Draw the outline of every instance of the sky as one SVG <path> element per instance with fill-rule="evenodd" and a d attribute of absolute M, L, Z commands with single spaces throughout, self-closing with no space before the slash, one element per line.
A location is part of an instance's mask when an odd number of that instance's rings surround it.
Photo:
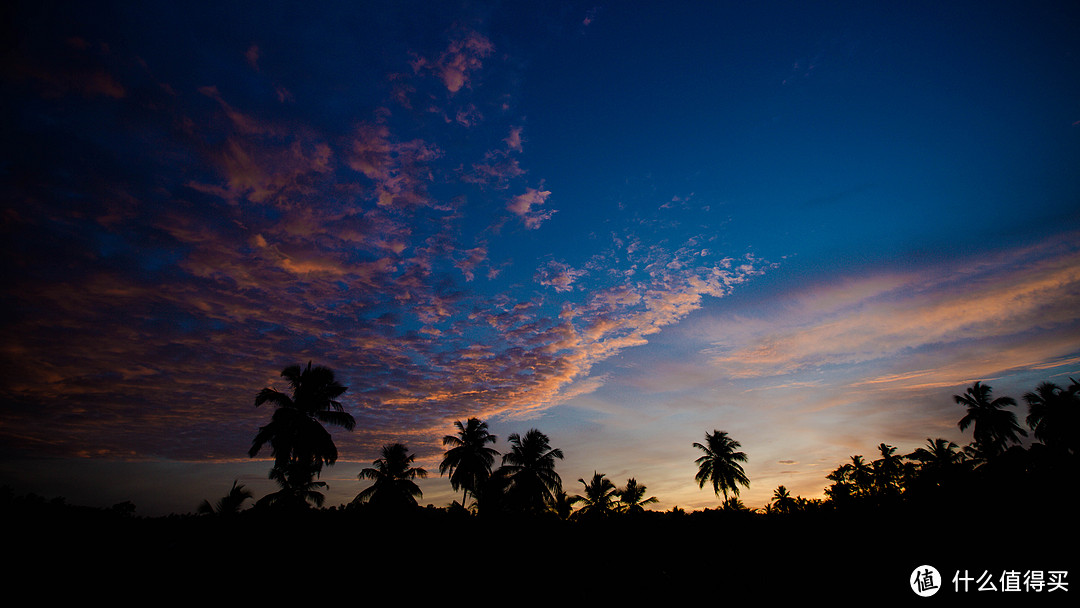
<path fill-rule="evenodd" d="M 5 11 L 0 237 L 5 266 L 0 327 L 0 485 L 96 507 L 131 500 L 143 516 L 193 512 L 203 499 L 220 499 L 237 479 L 260 496 L 273 491 L 268 451 L 249 459 L 251 440 L 273 412 L 253 402 L 264 386 L 287 390 L 279 371 L 309 361 L 332 368 L 348 390 L 341 400 L 358 423 L 352 432 L 332 428 L 340 460 L 323 472 L 328 506 L 347 503 L 368 484 L 356 478 L 387 443 L 404 442 L 428 472 L 421 503 L 444 506 L 461 497 L 438 472 L 443 438 L 469 416 L 484 419 L 506 452 L 508 435 L 538 428 L 566 455 L 557 468 L 570 495 L 597 471 L 621 486 L 632 476 L 658 499 L 655 510 L 716 508 L 721 500 L 694 482 L 696 443 L 716 429 L 728 432 L 748 455 L 743 503 L 761 508 L 779 484 L 804 497 L 821 497 L 828 473 L 857 453 L 872 459 L 882 441 L 907 454 L 937 436 L 968 444 L 953 397 L 978 380 L 1017 400 L 1043 380 L 1065 385 L 1080 371 L 1080 10 L 1066 2 L 567 2 L 125 3 L 17 2 Z"/>

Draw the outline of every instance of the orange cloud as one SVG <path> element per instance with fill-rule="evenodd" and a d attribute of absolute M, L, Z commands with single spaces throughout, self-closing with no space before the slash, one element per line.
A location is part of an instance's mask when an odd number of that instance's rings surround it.
<path fill-rule="evenodd" d="M 536 229 L 554 214 L 556 210 L 548 210 L 540 211 L 536 209 L 545 204 L 551 193 L 550 191 L 528 188 L 526 193 L 515 196 L 507 205 L 507 209 L 522 219 L 528 229 Z"/>
<path fill-rule="evenodd" d="M 931 269 L 917 274 L 872 276 L 823 285 L 795 297 L 781 319 L 745 320 L 743 332 L 715 345 L 719 350 L 712 362 L 726 372 L 741 377 L 778 375 L 833 364 L 856 364 L 947 345 L 962 347 L 965 343 L 1006 339 L 1023 342 L 1026 334 L 1056 327 L 1072 327 L 1080 318 L 1080 253 L 1049 245 L 1042 249 L 1009 252 L 997 259 Z M 1000 361 L 996 369 L 1014 365 Z M 1025 366 L 1038 363 L 1034 360 L 1023 360 Z"/>
<path fill-rule="evenodd" d="M 412 65 L 415 72 L 429 71 L 436 74 L 450 93 L 454 94 L 468 86 L 471 74 L 481 68 L 483 59 L 494 51 L 494 47 L 490 41 L 479 33 L 470 31 L 451 41 L 446 49 L 435 59 L 416 58 Z"/>

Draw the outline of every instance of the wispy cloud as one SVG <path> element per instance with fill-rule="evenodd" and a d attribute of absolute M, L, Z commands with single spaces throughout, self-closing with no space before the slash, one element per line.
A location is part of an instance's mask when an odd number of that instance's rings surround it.
<path fill-rule="evenodd" d="M 512 198 L 506 206 L 509 211 L 521 218 L 527 228 L 536 229 L 553 216 L 556 210 L 552 209 L 540 209 L 546 202 L 552 191 L 529 188 L 524 194 L 520 194 Z"/>
<path fill-rule="evenodd" d="M 887 274 L 858 277 L 817 286 L 793 297 L 780 318 L 746 319 L 737 337 L 714 343 L 712 362 L 726 373 L 743 378 L 787 374 L 836 365 L 850 365 L 897 357 L 916 362 L 935 352 L 986 349 L 986 356 L 961 357 L 968 374 L 1032 365 L 1068 354 L 1075 344 L 1071 339 L 1052 339 L 1053 335 L 1076 337 L 1079 305 L 1080 255 L 1070 243 L 1073 235 L 1040 245 L 1003 252 L 997 256 L 942 265 L 907 274 Z M 958 363 L 920 367 L 867 382 L 937 381 Z M 960 374 L 945 381 L 953 383 L 973 376 Z"/>
<path fill-rule="evenodd" d="M 443 51 L 435 58 L 417 57 L 411 62 L 414 72 L 431 72 L 438 76 L 451 95 L 470 85 L 470 76 L 482 67 L 483 60 L 494 52 L 494 46 L 487 38 L 475 31 L 468 31 L 453 39 Z"/>

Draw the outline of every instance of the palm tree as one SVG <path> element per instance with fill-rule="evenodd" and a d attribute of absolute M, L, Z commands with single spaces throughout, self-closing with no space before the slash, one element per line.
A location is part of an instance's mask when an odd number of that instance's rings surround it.
<path fill-rule="evenodd" d="M 932 439 L 928 438 L 926 447 L 920 447 L 906 457 L 919 462 L 924 470 L 929 469 L 948 469 L 963 461 L 963 453 L 959 451 L 959 445 L 945 438 Z"/>
<path fill-rule="evenodd" d="M 554 493 L 551 509 L 557 516 L 561 520 L 565 521 L 569 519 L 573 513 L 573 506 L 582 500 L 580 496 L 569 496 L 565 491 L 561 489 Z"/>
<path fill-rule="evenodd" d="M 630 478 L 627 482 L 626 486 L 617 492 L 621 508 L 626 512 L 631 514 L 644 512 L 644 505 L 653 504 L 659 502 L 655 496 L 647 498 L 644 498 L 646 491 L 646 485 L 638 485 L 635 478 Z"/>
<path fill-rule="evenodd" d="M 874 478 L 872 466 L 864 460 L 862 455 L 854 455 L 850 457 L 852 461 L 843 467 L 845 474 L 852 484 L 857 495 L 862 496 L 867 496 L 871 494 L 873 489 L 873 478 Z"/>
<path fill-rule="evenodd" d="M 579 517 L 606 517 L 616 510 L 618 491 L 614 484 L 602 474 L 594 472 L 593 477 L 589 483 L 582 479 L 577 480 L 585 486 L 584 495 L 575 496 L 585 505 L 578 512 Z"/>
<path fill-rule="evenodd" d="M 973 386 L 968 388 L 963 395 L 954 395 L 954 400 L 967 408 L 967 414 L 957 423 L 961 431 L 974 424 L 973 434 L 976 450 L 986 457 L 993 457 L 1003 453 L 1009 442 L 1019 443 L 1019 436 L 1026 436 L 1026 432 L 1019 426 L 1014 412 L 1002 408 L 1016 405 L 1015 400 L 1009 397 L 992 398 L 992 389 L 987 385 L 976 382 Z"/>
<path fill-rule="evenodd" d="M 944 438 L 931 439 L 927 438 L 927 446 L 918 448 L 905 457 L 919 463 L 918 470 L 915 480 L 920 486 L 939 487 L 953 479 L 959 471 L 960 466 L 964 461 L 965 456 L 956 443 Z"/>
<path fill-rule="evenodd" d="M 825 477 L 833 482 L 825 491 L 826 496 L 836 504 L 845 503 L 857 495 L 857 491 L 855 486 L 848 473 L 849 469 L 849 465 L 842 465 Z"/>
<path fill-rule="evenodd" d="M 1050 449 L 1061 451 L 1072 451 L 1075 455 L 1078 451 L 1077 434 L 1080 410 L 1080 385 L 1074 381 L 1066 390 L 1051 382 L 1043 382 L 1032 392 L 1026 393 L 1023 398 L 1029 407 L 1029 414 L 1026 419 L 1027 424 L 1033 431 L 1034 436 Z"/>
<path fill-rule="evenodd" d="M 286 367 L 280 374 L 289 381 L 292 391 L 291 397 L 272 388 L 263 388 L 254 399 L 256 407 L 269 402 L 276 407 L 270 423 L 260 428 L 249 451 L 249 457 L 256 457 L 263 445 L 269 443 L 275 462 L 274 468 L 283 471 L 312 470 L 317 478 L 324 464 L 333 465 L 337 458 L 337 449 L 329 432 L 323 427 L 323 423 L 344 428 L 351 431 L 356 422 L 337 400 L 347 389 L 335 380 L 333 371 L 321 365 L 313 368 L 310 361 L 305 370 L 298 365 Z M 299 468 L 292 465 L 297 463 L 305 465 Z"/>
<path fill-rule="evenodd" d="M 449 472 L 451 485 L 454 490 L 463 489 L 462 506 L 466 505 L 470 492 L 475 496 L 491 473 L 495 458 L 500 453 L 485 444 L 497 442 L 496 436 L 489 434 L 487 424 L 476 418 L 469 418 L 464 426 L 459 420 L 454 423 L 458 431 L 457 435 L 448 435 L 443 438 L 443 446 L 452 446 L 446 453 L 439 467 L 440 475 Z"/>
<path fill-rule="evenodd" d="M 731 497 L 723 501 L 721 505 L 721 510 L 729 512 L 748 512 L 749 510 L 741 500 L 735 497 Z"/>
<path fill-rule="evenodd" d="M 206 499 L 197 509 L 197 513 L 202 514 L 208 514 L 231 515 L 239 512 L 244 502 L 253 498 L 253 494 L 250 490 L 245 488 L 243 484 L 239 484 L 238 480 L 234 480 L 230 492 L 225 496 L 220 499 L 213 505 Z"/>
<path fill-rule="evenodd" d="M 369 504 L 382 508 L 409 508 L 417 506 L 417 499 L 422 498 L 422 492 L 413 479 L 427 477 L 427 471 L 421 468 L 411 466 L 416 456 L 408 453 L 408 448 L 399 442 L 382 447 L 381 457 L 373 462 L 374 468 L 364 468 L 357 477 L 362 480 L 367 479 L 375 481 L 372 485 L 359 493 L 353 501 L 358 504 Z"/>
<path fill-rule="evenodd" d="M 895 454 L 897 448 L 881 442 L 878 447 L 882 457 L 872 463 L 873 475 L 873 484 L 878 493 L 889 495 L 898 493 L 900 489 L 900 481 L 903 463 L 900 457 Z"/>
<path fill-rule="evenodd" d="M 726 432 L 714 430 L 713 434 L 706 434 L 706 444 L 696 442 L 691 445 L 702 450 L 706 453 L 695 461 L 699 469 L 695 477 L 700 489 L 707 483 L 711 483 L 717 496 L 722 492 L 726 500 L 730 491 L 736 498 L 739 493 L 738 484 L 749 487 L 749 480 L 740 464 L 747 461 L 748 457 L 744 452 L 738 451 L 740 443 L 730 438 Z"/>
<path fill-rule="evenodd" d="M 548 505 L 552 503 L 554 494 L 561 489 L 561 479 L 555 471 L 555 460 L 564 458 L 561 449 L 551 449 L 549 438 L 537 429 L 531 429 L 523 437 L 513 433 L 508 438 L 511 448 L 503 457 L 499 473 L 506 483 L 506 497 L 511 504 L 524 512 L 535 513 L 543 512 Z"/>
<path fill-rule="evenodd" d="M 775 510 L 780 513 L 790 513 L 794 511 L 798 504 L 796 498 L 792 496 L 785 486 L 781 485 L 774 491 L 772 504 Z"/>
<path fill-rule="evenodd" d="M 294 510 L 305 510 L 310 506 L 321 507 L 325 499 L 324 494 L 318 490 L 329 486 L 324 482 L 315 481 L 316 470 L 312 463 L 292 462 L 283 468 L 275 467 L 271 469 L 270 478 L 277 482 L 280 488 L 278 492 L 269 494 L 258 500 L 255 507 L 269 507 L 277 509 Z"/>

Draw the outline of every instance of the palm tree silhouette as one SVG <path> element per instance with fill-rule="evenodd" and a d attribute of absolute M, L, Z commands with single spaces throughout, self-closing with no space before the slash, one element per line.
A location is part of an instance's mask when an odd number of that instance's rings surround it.
<path fill-rule="evenodd" d="M 739 493 L 738 484 L 749 488 L 749 480 L 740 464 L 748 459 L 745 453 L 737 450 L 741 447 L 738 442 L 730 438 L 726 432 L 716 430 L 711 434 L 706 434 L 706 444 L 696 442 L 691 445 L 702 450 L 706 453 L 695 461 L 699 469 L 695 479 L 701 489 L 707 483 L 711 483 L 717 496 L 722 492 L 726 501 L 729 492 L 737 497 Z"/>
<path fill-rule="evenodd" d="M 487 424 L 476 418 L 469 418 L 464 426 L 459 420 L 454 423 L 458 431 L 457 435 L 448 435 L 443 438 L 443 446 L 452 446 L 446 453 L 439 467 L 440 475 L 449 472 L 451 485 L 454 490 L 463 489 L 462 505 L 466 506 L 470 492 L 475 496 L 491 473 L 495 458 L 500 453 L 485 444 L 497 442 L 497 438 L 489 433 Z"/>
<path fill-rule="evenodd" d="M 881 443 L 877 446 L 882 457 L 872 463 L 873 477 L 873 485 L 878 493 L 888 495 L 897 494 L 900 490 L 900 483 L 903 470 L 903 465 L 901 457 L 896 455 L 896 447 Z"/>
<path fill-rule="evenodd" d="M 213 505 L 207 500 L 204 500 L 197 509 L 197 513 L 204 514 L 231 515 L 239 512 L 244 502 L 253 498 L 253 493 L 242 484 L 238 484 L 238 480 L 234 480 L 230 492 L 225 496 L 220 499 Z"/>
<path fill-rule="evenodd" d="M 731 497 L 723 501 L 721 505 L 721 509 L 728 512 L 747 512 L 749 510 L 741 500 L 735 497 Z"/>
<path fill-rule="evenodd" d="M 270 423 L 260 428 L 249 451 L 249 457 L 255 457 L 263 446 L 268 443 L 275 461 L 274 468 L 280 471 L 312 471 L 317 478 L 324 465 L 333 465 L 337 458 L 337 449 L 329 432 L 323 427 L 323 423 L 352 430 L 356 422 L 337 400 L 347 389 L 335 380 L 333 371 L 321 365 L 313 368 L 310 361 L 305 370 L 298 365 L 286 367 L 280 374 L 289 381 L 292 391 L 291 397 L 272 388 L 263 388 L 254 399 L 256 407 L 268 402 L 276 407 Z M 298 463 L 303 466 L 291 466 Z"/>
<path fill-rule="evenodd" d="M 1053 383 L 1047 382 L 1040 383 L 1035 391 L 1027 393 L 1022 397 L 1029 407 L 1029 412 L 1026 421 L 1036 438 L 1049 448 L 1056 451 L 1070 451 L 1074 454 L 1078 454 L 1078 415 L 1080 415 L 1080 385 L 1074 381 L 1066 390 Z"/>
<path fill-rule="evenodd" d="M 555 471 L 555 460 L 564 458 L 561 449 L 551 449 L 548 436 L 536 429 L 530 429 L 525 435 L 511 434 L 508 439 L 511 447 L 510 452 L 504 454 L 499 473 L 506 481 L 506 497 L 511 505 L 524 512 L 536 514 L 543 512 L 552 503 L 554 494 L 561 489 L 561 478 Z"/>
<path fill-rule="evenodd" d="M 944 438 L 928 439 L 926 446 L 918 448 L 905 457 L 919 463 L 918 470 L 915 480 L 916 484 L 922 487 L 938 488 L 948 483 L 956 477 L 965 458 L 964 454 L 956 443 Z"/>
<path fill-rule="evenodd" d="M 660 501 L 655 497 L 644 498 L 646 491 L 646 485 L 638 485 L 635 478 L 630 478 L 627 482 L 626 486 L 617 492 L 619 499 L 621 509 L 630 514 L 640 513 L 644 511 L 644 505 L 654 504 Z"/>
<path fill-rule="evenodd" d="M 574 505 L 581 501 L 581 496 L 569 496 L 564 490 L 560 489 L 554 493 L 552 502 L 551 509 L 559 519 L 564 521 L 569 519 L 573 513 Z"/>
<path fill-rule="evenodd" d="M 426 478 L 427 472 L 423 468 L 411 467 L 416 455 L 409 454 L 406 446 L 398 442 L 382 447 L 381 457 L 373 462 L 374 468 L 364 468 L 357 477 L 362 480 L 366 479 L 375 481 L 372 485 L 360 492 L 354 499 L 354 503 L 392 509 L 409 508 L 417 506 L 417 499 L 422 498 L 422 492 L 413 480 L 417 478 Z"/>
<path fill-rule="evenodd" d="M 584 495 L 575 496 L 584 504 L 578 512 L 579 517 L 606 517 L 615 511 L 618 491 L 614 484 L 602 474 L 595 472 L 593 478 L 588 482 L 579 478 L 579 482 L 584 485 Z"/>
<path fill-rule="evenodd" d="M 867 496 L 871 494 L 873 490 L 873 480 L 874 478 L 872 466 L 864 460 L 862 455 L 852 455 L 851 462 L 842 467 L 846 475 L 853 485 L 857 495 L 862 496 Z"/>
<path fill-rule="evenodd" d="M 271 507 L 276 509 L 293 510 L 306 510 L 309 506 L 320 507 L 324 504 L 325 496 L 319 489 L 328 487 L 326 483 L 319 481 L 315 481 L 316 469 L 312 463 L 292 462 L 282 468 L 276 467 L 271 469 L 270 478 L 279 484 L 279 491 L 265 496 L 257 501 L 256 507 Z"/>
<path fill-rule="evenodd" d="M 798 504 L 796 498 L 791 495 L 784 485 L 780 485 L 774 492 L 772 505 L 777 512 L 782 513 L 790 513 L 794 511 Z"/>
<path fill-rule="evenodd" d="M 959 445 L 945 438 L 932 439 L 928 438 L 926 447 L 920 447 L 907 456 L 907 458 L 918 461 L 924 468 L 947 469 L 960 463 L 963 459 L 963 453 L 959 451 Z"/>
<path fill-rule="evenodd" d="M 977 381 L 973 386 L 968 388 L 963 395 L 954 395 L 954 400 L 967 408 L 966 414 L 958 423 L 961 432 L 974 424 L 973 435 L 977 452 L 985 457 L 993 457 L 1003 453 L 1009 442 L 1019 443 L 1019 436 L 1026 436 L 1026 432 L 1019 426 L 1014 412 L 1002 408 L 1016 405 L 1015 400 L 1009 397 L 992 398 L 992 388 Z"/>

